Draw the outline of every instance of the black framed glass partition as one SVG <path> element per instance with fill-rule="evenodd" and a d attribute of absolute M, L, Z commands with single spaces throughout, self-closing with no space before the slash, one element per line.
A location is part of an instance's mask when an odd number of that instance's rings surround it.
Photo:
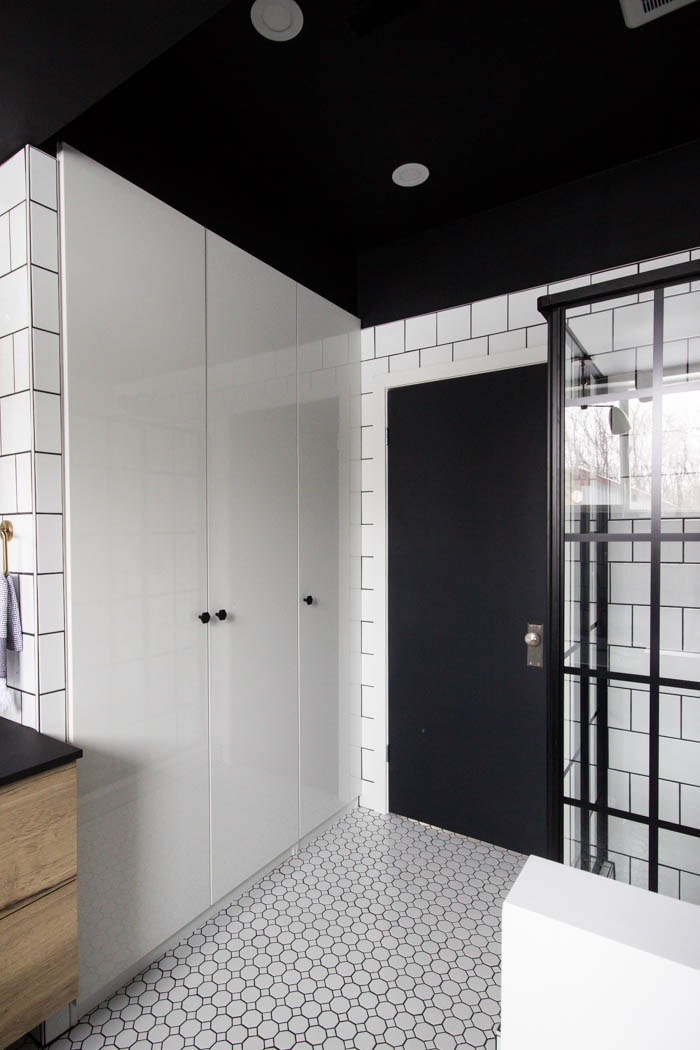
<path fill-rule="evenodd" d="M 550 600 L 548 632 L 549 789 L 550 857 L 593 872 L 700 904 L 700 260 L 543 297 L 539 304 L 549 323 L 550 413 Z"/>

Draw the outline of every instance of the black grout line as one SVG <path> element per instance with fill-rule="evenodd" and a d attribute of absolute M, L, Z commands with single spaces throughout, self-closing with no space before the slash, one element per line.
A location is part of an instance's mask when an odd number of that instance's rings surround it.
<path fill-rule="evenodd" d="M 34 204 L 53 214 L 58 218 L 58 213 L 57 209 L 47 205 L 29 196 L 29 201 Z"/>
<path fill-rule="evenodd" d="M 54 270 L 48 267 L 43 266 L 31 260 L 29 263 L 32 269 L 40 270 L 44 272 L 52 274 L 58 277 L 58 270 Z"/>

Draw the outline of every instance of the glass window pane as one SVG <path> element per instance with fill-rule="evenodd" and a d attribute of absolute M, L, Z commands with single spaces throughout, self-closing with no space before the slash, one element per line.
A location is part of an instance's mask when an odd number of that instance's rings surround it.
<path fill-rule="evenodd" d="M 600 531 L 600 519 L 629 521 L 650 516 L 651 509 L 651 455 L 652 401 L 635 398 L 620 400 L 604 398 L 601 402 L 568 404 L 565 409 L 565 463 L 564 496 L 567 532 Z"/>
<path fill-rule="evenodd" d="M 565 597 L 564 620 L 565 666 L 584 666 L 626 674 L 649 674 L 649 642 L 648 633 L 650 590 L 649 542 L 622 538 L 604 542 L 590 542 L 568 541 L 565 546 Z"/>
<path fill-rule="evenodd" d="M 595 802 L 600 801 L 598 797 L 596 776 L 597 768 L 597 700 L 598 690 L 596 681 L 573 676 L 566 676 L 565 688 L 564 735 L 564 795 L 570 798 L 582 799 L 581 787 L 582 767 L 587 765 L 589 790 L 587 800 Z M 581 716 L 583 710 L 588 728 L 587 737 L 582 737 Z M 588 751 L 583 745 L 587 742 Z"/>
<path fill-rule="evenodd" d="M 564 805 L 564 863 L 570 866 L 589 871 L 594 870 L 598 856 L 598 835 L 597 814 L 588 812 L 578 807 Z"/>
<path fill-rule="evenodd" d="M 659 829 L 659 890 L 667 895 L 674 896 L 693 903 L 700 904 L 700 838 L 664 829 Z"/>
<path fill-rule="evenodd" d="M 563 767 L 563 794 L 568 798 L 580 799 L 580 692 L 578 679 L 567 675 L 564 682 Z"/>
<path fill-rule="evenodd" d="M 616 880 L 644 888 L 648 888 L 649 872 L 649 830 L 646 824 L 622 818 L 591 813 L 588 818 L 582 809 L 572 806 L 564 806 L 564 863 L 612 878 Z"/>
<path fill-rule="evenodd" d="M 565 550 L 564 597 L 564 795 L 582 806 L 565 805 L 565 862 L 643 887 L 649 886 L 649 791 L 657 792 L 659 820 L 680 830 L 659 829 L 658 885 L 660 892 L 700 903 L 700 838 L 680 829 L 700 829 L 700 282 L 664 286 L 662 299 L 652 291 L 577 306 L 565 312 L 563 474 Z M 666 683 L 659 688 L 658 785 L 650 777 L 650 684 L 608 678 L 609 674 L 649 676 L 651 663 L 651 538 L 653 513 L 661 516 L 659 670 Z M 654 322 L 663 301 L 663 389 L 654 389 Z M 654 424 L 661 421 L 661 476 L 652 480 Z M 657 483 L 661 494 L 660 508 L 651 505 Z M 587 802 L 609 811 L 592 812 Z"/>
<path fill-rule="evenodd" d="M 700 389 L 685 389 L 681 388 L 665 389 L 663 395 L 662 484 L 662 517 L 680 519 L 687 517 L 700 518 Z"/>
<path fill-rule="evenodd" d="M 567 312 L 565 323 L 566 338 L 565 357 L 565 501 L 567 512 L 567 531 L 578 531 L 582 508 L 607 508 L 609 517 L 618 518 L 650 514 L 651 438 L 651 401 L 654 303 L 633 296 L 597 304 L 590 313 L 580 314 L 578 308 Z"/>
<path fill-rule="evenodd" d="M 576 863 L 579 854 L 581 834 L 580 825 L 580 810 L 574 806 L 564 805 L 563 835 L 564 841 L 563 858 L 563 862 L 569 866 L 580 867 L 580 863 Z"/>
<path fill-rule="evenodd" d="M 661 552 L 660 590 L 661 596 L 660 627 L 660 673 L 662 677 L 700 683 L 700 561 L 693 560 L 700 543 L 661 541 Z"/>
<path fill-rule="evenodd" d="M 669 736 L 667 740 L 662 740 L 663 748 L 663 771 L 670 784 L 677 790 L 676 800 L 678 812 L 677 822 L 689 827 L 700 829 L 700 691 L 684 691 L 682 696 L 677 697 L 680 703 L 680 733 L 678 737 Z M 663 818 L 673 821 L 674 817 Z"/>
<path fill-rule="evenodd" d="M 636 296 L 621 301 L 596 304 L 596 310 L 582 315 L 577 308 L 567 311 L 565 322 L 566 348 L 566 366 L 565 373 L 567 398 L 584 398 L 648 388 L 651 384 L 651 350 L 653 343 L 653 302 L 636 302 Z"/>
<path fill-rule="evenodd" d="M 629 811 L 641 816 L 648 816 L 649 810 L 649 686 L 639 683 L 615 682 L 613 689 L 609 690 L 608 705 L 608 758 L 609 776 L 608 791 L 610 807 Z"/>
<path fill-rule="evenodd" d="M 588 801 L 613 809 L 649 816 L 649 687 L 643 684 L 620 681 L 609 682 L 570 675 L 565 680 L 563 779 L 564 796 L 582 801 L 582 776 L 588 767 Z M 588 726 L 588 752 L 582 746 L 586 739 L 582 730 L 582 711 Z M 600 765 L 599 757 L 607 746 L 607 766 Z M 671 819 L 672 808 L 668 807 L 661 819 Z M 700 750 L 700 743 L 695 745 Z"/>
<path fill-rule="evenodd" d="M 648 888 L 649 878 L 649 830 L 646 824 L 615 817 L 608 817 L 608 842 L 607 857 L 614 864 L 616 880 L 628 883 L 643 888 Z"/>
<path fill-rule="evenodd" d="M 669 287 L 665 290 L 663 334 L 664 339 L 663 354 L 663 371 L 665 384 L 683 383 L 700 379 L 700 291 L 690 289 L 688 283 Z"/>

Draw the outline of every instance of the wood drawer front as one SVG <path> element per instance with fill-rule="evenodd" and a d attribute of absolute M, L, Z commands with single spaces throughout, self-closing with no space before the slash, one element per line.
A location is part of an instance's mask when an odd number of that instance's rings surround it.
<path fill-rule="evenodd" d="M 73 878 L 77 873 L 76 763 L 36 775 L 0 788 L 0 912 L 24 900 Z"/>
<path fill-rule="evenodd" d="M 0 919 L 0 1048 L 7 1046 L 77 996 L 78 971 L 77 924 L 77 880 L 73 879 L 67 884 L 17 908 Z"/>

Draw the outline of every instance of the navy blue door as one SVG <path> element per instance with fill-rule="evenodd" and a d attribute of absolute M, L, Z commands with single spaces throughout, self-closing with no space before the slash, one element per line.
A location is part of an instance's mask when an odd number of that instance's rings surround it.
<path fill-rule="evenodd" d="M 528 622 L 544 623 L 546 597 L 547 367 L 538 365 L 394 389 L 388 394 L 389 806 L 394 812 L 525 853 L 546 854 L 546 698 L 544 669 L 526 668 L 524 637 Z"/>

